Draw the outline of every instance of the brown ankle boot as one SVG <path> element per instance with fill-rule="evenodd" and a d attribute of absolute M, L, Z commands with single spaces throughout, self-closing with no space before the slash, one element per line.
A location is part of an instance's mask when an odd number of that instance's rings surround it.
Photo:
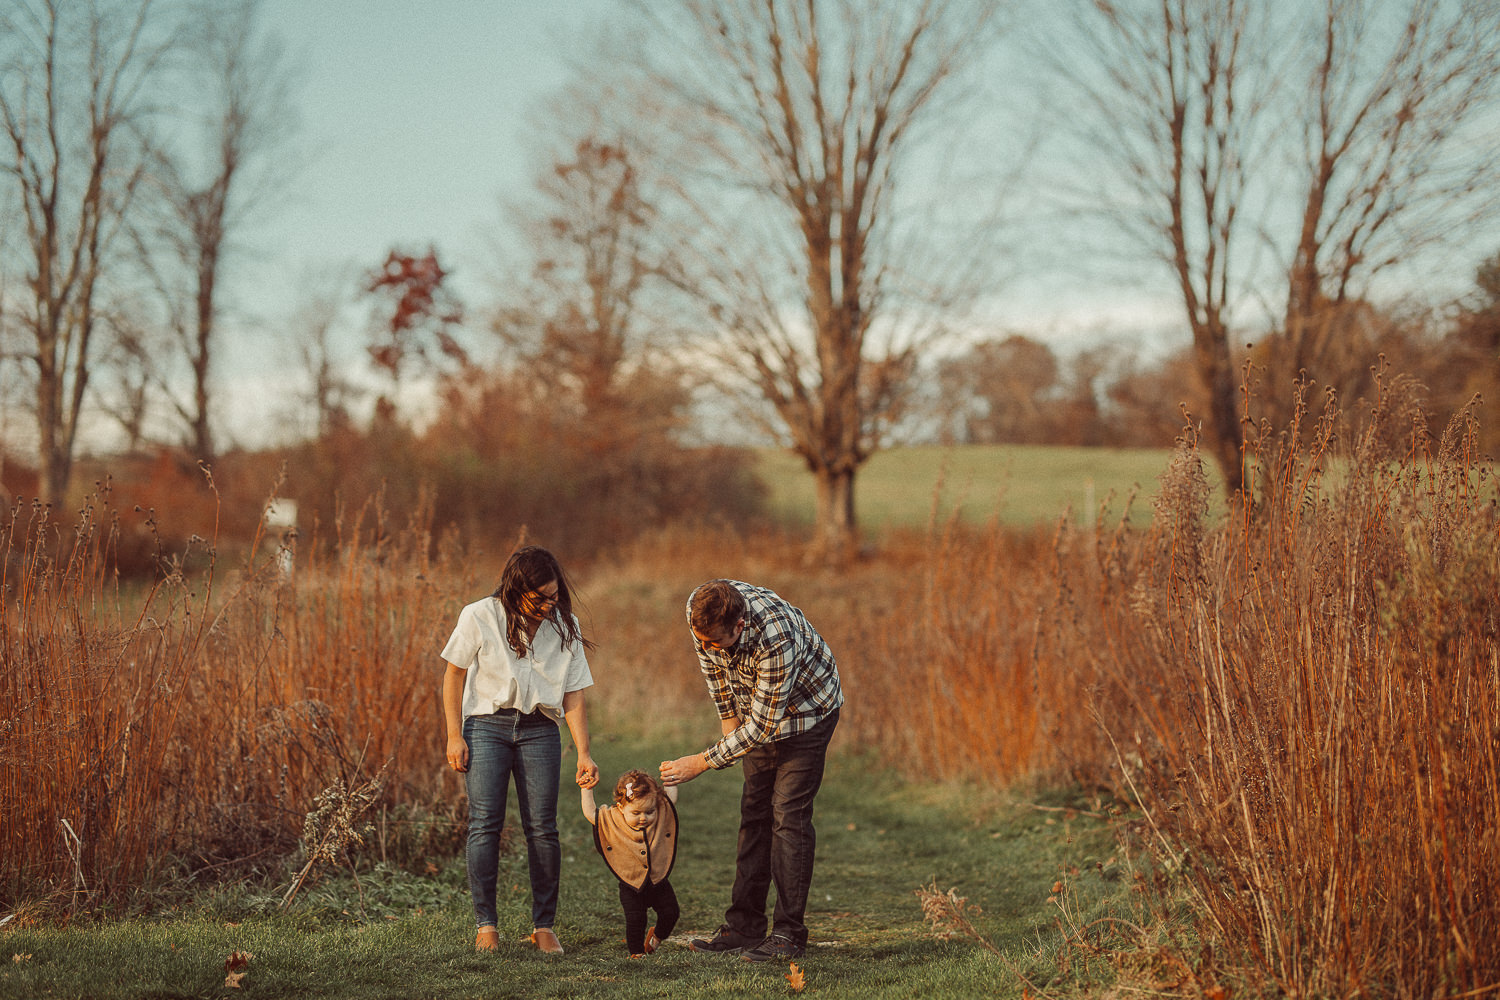
<path fill-rule="evenodd" d="M 565 952 L 556 934 L 551 928 L 539 928 L 534 930 L 531 936 L 531 940 L 543 954 L 560 955 Z"/>

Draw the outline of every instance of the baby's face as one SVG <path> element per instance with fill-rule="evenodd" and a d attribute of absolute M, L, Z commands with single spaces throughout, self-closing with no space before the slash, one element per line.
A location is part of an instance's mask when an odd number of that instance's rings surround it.
<path fill-rule="evenodd" d="M 658 806 L 656 796 L 651 795 L 633 801 L 627 802 L 621 807 L 624 820 L 627 826 L 634 830 L 642 830 L 649 826 L 656 818 Z"/>

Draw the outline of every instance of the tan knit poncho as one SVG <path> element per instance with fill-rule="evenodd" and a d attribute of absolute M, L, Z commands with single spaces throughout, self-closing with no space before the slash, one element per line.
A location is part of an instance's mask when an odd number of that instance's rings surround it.
<path fill-rule="evenodd" d="M 595 846 L 614 874 L 623 882 L 639 890 L 649 878 L 658 884 L 667 878 L 674 864 L 677 844 L 678 821 L 675 807 L 667 797 L 661 796 L 656 820 L 641 832 L 633 830 L 625 824 L 622 809 L 613 805 L 602 806 L 597 810 L 594 828 Z"/>

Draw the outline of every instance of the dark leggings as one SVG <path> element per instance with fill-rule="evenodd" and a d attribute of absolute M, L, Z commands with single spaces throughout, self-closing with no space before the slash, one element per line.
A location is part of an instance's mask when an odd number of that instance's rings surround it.
<path fill-rule="evenodd" d="M 675 927 L 680 915 L 680 909 L 669 879 L 664 879 L 659 883 L 645 882 L 639 891 L 623 881 L 619 882 L 619 896 L 625 914 L 627 946 L 630 954 L 639 955 L 645 953 L 645 939 L 649 909 L 654 909 L 657 915 L 655 930 L 657 940 L 665 940 Z"/>

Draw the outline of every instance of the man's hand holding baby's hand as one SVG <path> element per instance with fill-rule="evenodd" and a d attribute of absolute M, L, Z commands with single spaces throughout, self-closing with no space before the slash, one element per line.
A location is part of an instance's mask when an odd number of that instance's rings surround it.
<path fill-rule="evenodd" d="M 662 762 L 660 766 L 660 773 L 663 784 L 670 787 L 692 780 L 709 768 L 702 753 Z"/>

